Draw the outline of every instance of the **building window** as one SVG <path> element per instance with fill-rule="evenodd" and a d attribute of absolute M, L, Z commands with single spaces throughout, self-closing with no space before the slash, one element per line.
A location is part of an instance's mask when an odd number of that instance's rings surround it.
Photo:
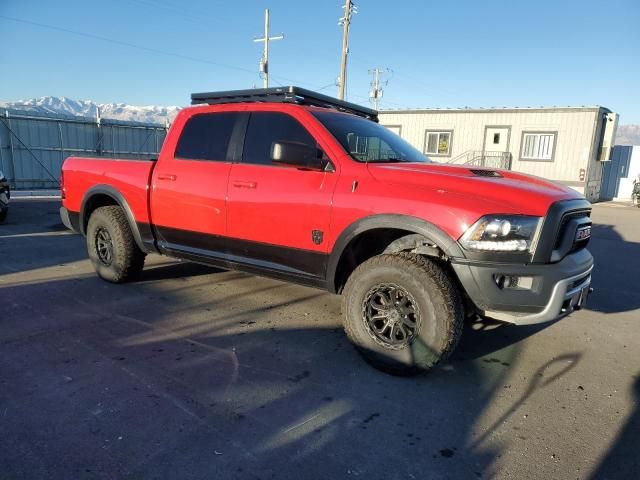
<path fill-rule="evenodd" d="M 399 136 L 401 136 L 401 126 L 399 125 L 382 125 L 384 126 L 388 129 L 394 133 Z"/>
<path fill-rule="evenodd" d="M 425 153 L 434 156 L 451 156 L 451 143 L 452 131 L 426 131 L 425 138 Z"/>
<path fill-rule="evenodd" d="M 493 138 L 493 144 L 499 144 L 500 142 L 500 133 L 494 133 Z"/>
<path fill-rule="evenodd" d="M 556 132 L 523 132 L 521 152 L 521 160 L 553 161 L 556 136 Z"/>
<path fill-rule="evenodd" d="M 355 153 L 358 154 L 362 155 L 366 155 L 368 151 L 368 137 L 362 137 L 358 136 L 356 137 L 355 146 Z"/>

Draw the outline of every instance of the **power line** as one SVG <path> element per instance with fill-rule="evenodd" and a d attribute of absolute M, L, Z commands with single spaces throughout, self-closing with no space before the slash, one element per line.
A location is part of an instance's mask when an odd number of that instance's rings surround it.
<path fill-rule="evenodd" d="M 210 31 L 212 18 L 211 14 L 203 11 L 190 11 L 193 13 L 189 13 L 184 7 L 172 6 L 150 0 L 125 0 L 128 2 L 156 9 L 164 9 L 171 17 L 173 19 L 180 17 L 191 22 L 207 27 L 207 30 Z M 161 12 L 154 11 L 154 13 L 159 13 Z M 206 17 L 206 21 L 202 20 Z"/>
<path fill-rule="evenodd" d="M 181 54 L 135 44 L 98 35 L 73 30 L 57 26 L 23 19 L 0 15 L 0 19 L 7 20 L 51 30 L 65 33 L 101 41 L 152 53 L 181 59 L 190 61 L 238 71 L 255 75 L 255 71 L 247 68 L 237 66 L 213 61 L 206 59 Z M 306 85 L 311 88 L 315 88 L 306 82 L 282 76 L 277 76 L 282 80 L 293 84 Z M 270 78 L 275 78 L 272 74 Z"/>
<path fill-rule="evenodd" d="M 353 94 L 353 93 L 349 96 L 359 98 L 364 100 L 360 102 L 355 102 L 353 103 L 358 103 L 364 105 L 368 102 L 370 102 L 370 98 L 357 94 Z M 388 101 L 390 100 L 385 100 L 385 104 L 389 104 L 397 107 L 406 109 L 411 108 L 411 107 L 405 104 L 401 104 L 396 102 Z"/>
<path fill-rule="evenodd" d="M 187 55 L 165 51 L 153 48 L 135 44 L 98 35 L 77 31 L 56 26 L 17 18 L 1 15 L 0 18 L 7 20 L 39 27 L 47 29 L 66 33 L 102 41 L 122 46 L 124 46 L 162 55 L 169 56 L 186 60 L 213 65 L 219 67 L 254 74 L 254 71 L 246 68 L 236 66 L 199 58 Z"/>

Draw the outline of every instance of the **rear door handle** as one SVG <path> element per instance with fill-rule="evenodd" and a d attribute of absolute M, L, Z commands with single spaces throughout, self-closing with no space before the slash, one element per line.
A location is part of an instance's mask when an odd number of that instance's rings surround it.
<path fill-rule="evenodd" d="M 237 188 L 245 188 L 254 189 L 257 187 L 257 183 L 252 181 L 233 181 L 233 186 Z"/>
<path fill-rule="evenodd" d="M 158 174 L 158 180 L 160 180 L 175 181 L 177 178 L 177 176 L 172 174 L 163 174 L 165 175 L 160 174 L 159 176 Z"/>

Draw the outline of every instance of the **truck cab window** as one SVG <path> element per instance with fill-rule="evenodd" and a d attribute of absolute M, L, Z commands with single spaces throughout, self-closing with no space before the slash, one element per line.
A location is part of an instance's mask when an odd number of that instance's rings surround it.
<path fill-rule="evenodd" d="M 272 145 L 276 142 L 297 142 L 315 148 L 317 143 L 308 131 L 295 119 L 287 114 L 274 112 L 252 112 L 247 130 L 243 152 L 243 163 L 272 165 L 271 154 Z"/>
<path fill-rule="evenodd" d="M 327 109 L 312 111 L 314 115 L 342 146 L 353 159 L 363 163 L 376 162 L 388 163 L 397 162 L 430 162 L 428 158 L 396 134 L 385 127 L 367 119 L 333 111 Z"/>
<path fill-rule="evenodd" d="M 231 136 L 236 122 L 240 114 L 236 112 L 220 112 L 222 113 L 201 114 L 195 115 L 189 119 L 184 127 L 176 148 L 175 157 L 185 159 L 215 161 L 228 161 L 227 154 Z"/>

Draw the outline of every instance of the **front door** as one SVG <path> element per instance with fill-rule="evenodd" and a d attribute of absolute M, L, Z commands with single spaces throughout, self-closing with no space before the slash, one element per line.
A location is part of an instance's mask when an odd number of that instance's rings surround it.
<path fill-rule="evenodd" d="M 272 147 L 275 142 L 294 142 L 317 148 L 317 141 L 293 116 L 279 112 L 260 111 L 251 113 L 244 143 L 242 161 L 232 165 L 229 181 L 227 231 L 230 238 L 229 246 L 230 260 L 277 272 L 282 272 L 303 278 L 314 278 L 323 277 L 326 269 L 327 241 L 329 235 L 331 203 L 338 173 L 330 171 L 316 171 L 279 165 L 272 163 Z"/>
<path fill-rule="evenodd" d="M 497 127 L 488 126 L 485 130 L 484 152 L 508 152 L 510 136 L 510 127 L 495 126 Z"/>

